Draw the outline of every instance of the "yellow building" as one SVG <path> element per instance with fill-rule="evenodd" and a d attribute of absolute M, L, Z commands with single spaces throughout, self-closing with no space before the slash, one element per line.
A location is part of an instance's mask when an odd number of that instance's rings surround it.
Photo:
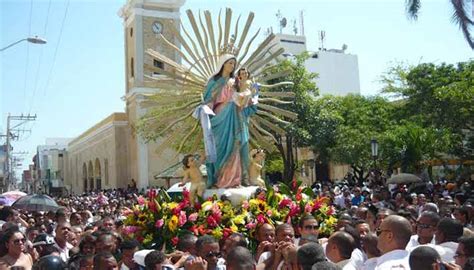
<path fill-rule="evenodd" d="M 147 143 L 135 133 L 134 127 L 137 120 L 147 111 L 140 104 L 144 99 L 145 94 L 153 93 L 159 90 L 147 76 L 152 76 L 160 78 L 160 74 L 152 73 L 146 66 L 167 67 L 145 54 L 146 50 L 150 48 L 165 54 L 169 58 L 179 61 L 179 56 L 166 45 L 160 37 L 160 33 L 169 40 L 175 40 L 168 25 L 173 25 L 179 30 L 180 18 L 180 9 L 186 0 L 128 0 L 119 12 L 119 16 L 123 18 L 126 68 L 125 78 L 126 92 L 124 98 L 126 105 L 126 111 L 113 113 L 108 117 L 92 127 L 76 138 L 68 145 L 68 171 L 65 184 L 72 192 L 77 193 L 94 189 L 123 188 L 130 184 L 132 178 L 136 181 L 138 188 L 145 188 L 151 185 L 164 184 L 154 182 L 154 176 L 179 160 L 176 154 L 172 149 L 161 149 L 159 156 L 157 152 L 158 142 Z"/>

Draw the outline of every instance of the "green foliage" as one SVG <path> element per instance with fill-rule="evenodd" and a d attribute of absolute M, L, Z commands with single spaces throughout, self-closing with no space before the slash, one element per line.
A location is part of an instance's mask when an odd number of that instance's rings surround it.
<path fill-rule="evenodd" d="M 399 65 L 391 69 L 383 76 L 382 80 L 385 84 L 383 93 L 392 94 L 403 99 L 396 102 L 399 108 L 397 113 L 394 117 L 399 121 L 404 120 L 414 122 L 425 128 L 433 128 L 447 130 L 452 133 L 451 139 L 454 140 L 448 152 L 464 159 L 470 159 L 474 157 L 473 151 L 474 141 L 473 134 L 474 130 L 474 60 L 456 65 L 441 64 L 437 65 L 430 63 L 406 67 Z"/>

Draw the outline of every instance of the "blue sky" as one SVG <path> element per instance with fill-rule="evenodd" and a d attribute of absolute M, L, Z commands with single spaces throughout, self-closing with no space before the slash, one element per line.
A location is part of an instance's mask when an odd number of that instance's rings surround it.
<path fill-rule="evenodd" d="M 125 105 L 121 99 L 125 92 L 123 28 L 121 18 L 116 14 L 126 0 L 72 0 L 68 1 L 50 0 L 0 0 L 0 48 L 28 36 L 38 35 L 48 40 L 47 45 L 36 45 L 23 42 L 0 53 L 0 77 L 1 83 L 0 106 L 1 110 L 0 133 L 5 133 L 7 114 L 37 114 L 37 121 L 23 125 L 32 132 L 26 133 L 14 144 L 15 151 L 29 151 L 23 164 L 25 168 L 35 153 L 37 145 L 42 145 L 47 137 L 76 137 L 93 125 L 113 112 L 124 111 Z M 341 48 L 342 44 L 347 44 L 349 53 L 358 55 L 362 95 L 375 95 L 380 89 L 379 76 L 395 63 L 417 64 L 422 62 L 453 63 L 468 60 L 474 56 L 457 27 L 450 21 L 452 10 L 449 0 L 424 0 L 418 22 L 409 21 L 405 15 L 404 0 L 335 0 L 275 1 L 265 0 L 213 1 L 187 0 L 182 10 L 182 15 L 186 9 L 201 10 L 210 9 L 212 14 L 217 14 L 220 8 L 231 7 L 235 14 L 247 15 L 250 10 L 257 13 L 252 29 L 273 27 L 276 32 L 279 26 L 275 15 L 279 9 L 289 20 L 298 19 L 300 9 L 304 10 L 305 30 L 309 50 L 316 50 L 319 46 L 317 33 L 320 29 L 326 31 L 325 48 Z M 283 31 L 290 34 L 291 27 Z"/>

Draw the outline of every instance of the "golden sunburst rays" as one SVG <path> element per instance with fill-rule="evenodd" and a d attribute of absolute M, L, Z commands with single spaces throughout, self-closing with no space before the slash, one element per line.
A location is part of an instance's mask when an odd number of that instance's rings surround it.
<path fill-rule="evenodd" d="M 260 96 L 257 114 L 251 117 L 249 129 L 252 145 L 272 151 L 274 147 L 272 141 L 276 141 L 275 135 L 285 135 L 284 126 L 289 124 L 291 120 L 297 118 L 295 114 L 274 105 L 290 104 L 294 94 L 286 92 L 273 92 L 269 89 L 286 83 L 266 86 L 267 82 L 289 75 L 290 71 L 268 72 L 277 62 L 277 57 L 283 53 L 283 49 L 277 49 L 274 34 L 268 35 L 258 46 L 254 45 L 259 33 L 260 29 L 251 35 L 250 30 L 255 14 L 250 11 L 240 28 L 241 15 L 233 22 L 233 9 L 227 8 L 224 12 L 220 11 L 214 23 L 210 11 L 194 13 L 190 10 L 185 11 L 190 26 L 187 30 L 182 24 L 177 27 L 169 21 L 166 26 L 175 38 L 171 41 L 160 35 L 165 45 L 179 57 L 180 61 L 176 61 L 159 52 L 149 49 L 145 52 L 151 57 L 165 64 L 163 68 L 147 65 L 146 70 L 157 72 L 163 76 L 148 76 L 159 89 L 156 94 L 148 95 L 142 105 L 149 111 L 141 120 L 141 128 L 144 134 L 149 134 L 148 138 L 153 140 L 161 137 L 168 147 L 172 143 L 179 152 L 195 150 L 202 141 L 201 128 L 196 119 L 192 118 L 192 113 L 198 104 L 202 103 L 202 95 L 208 80 L 214 73 L 217 68 L 221 48 L 226 46 L 233 45 L 237 61 L 237 67 L 246 67 L 252 75 L 253 80 L 261 84 Z"/>

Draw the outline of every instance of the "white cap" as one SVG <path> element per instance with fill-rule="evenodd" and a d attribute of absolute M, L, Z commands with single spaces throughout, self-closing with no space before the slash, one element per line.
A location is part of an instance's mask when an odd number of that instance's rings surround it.
<path fill-rule="evenodd" d="M 134 253 L 133 258 L 135 262 L 141 266 L 145 267 L 145 258 L 150 252 L 154 251 L 153 249 L 149 250 L 145 250 L 147 249 L 143 250 L 140 250 Z"/>

